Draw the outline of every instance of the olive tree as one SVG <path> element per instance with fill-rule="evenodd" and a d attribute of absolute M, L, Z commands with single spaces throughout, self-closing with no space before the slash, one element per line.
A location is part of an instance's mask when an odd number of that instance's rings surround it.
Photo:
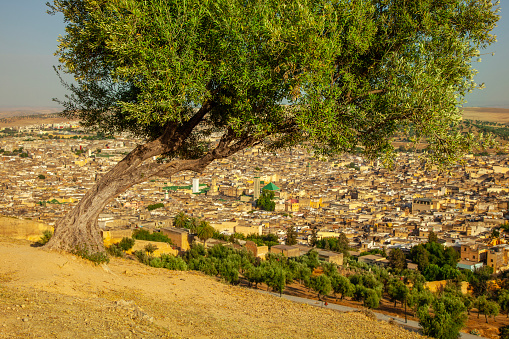
<path fill-rule="evenodd" d="M 378 0 L 355 1 L 339 0 L 250 1 L 232 0 L 166 0 L 52 0 L 49 13 L 63 13 L 67 33 L 59 39 L 57 72 L 71 74 L 76 82 L 66 84 L 70 95 L 59 100 L 67 117 L 79 119 L 84 127 L 107 133 L 127 132 L 144 140 L 98 181 L 72 210 L 56 223 L 54 235 L 46 246 L 51 249 L 104 251 L 96 219 L 106 205 L 126 189 L 156 177 L 168 177 L 182 171 L 200 172 L 215 160 L 226 158 L 247 147 L 262 145 L 269 149 L 287 148 L 302 142 L 318 156 L 330 156 L 344 152 L 360 152 L 371 158 L 382 156 L 390 160 L 393 149 L 391 141 L 396 132 L 410 128 L 416 140 L 425 140 L 428 144 L 426 157 L 440 164 L 453 161 L 472 144 L 473 136 L 460 134 L 454 127 L 461 118 L 458 106 L 462 103 L 464 94 L 474 89 L 472 61 L 483 48 L 496 40 L 490 33 L 498 19 L 497 6 L 488 0 L 412 1 Z"/>

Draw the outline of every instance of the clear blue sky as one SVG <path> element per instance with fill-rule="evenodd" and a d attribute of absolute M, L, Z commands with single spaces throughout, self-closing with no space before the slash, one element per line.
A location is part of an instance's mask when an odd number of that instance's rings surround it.
<path fill-rule="evenodd" d="M 61 98 L 66 94 L 51 66 L 59 63 L 53 54 L 56 49 L 58 35 L 64 33 L 64 26 L 62 16 L 51 16 L 46 13 L 45 0 L 0 0 L 0 108 L 13 107 L 54 107 L 58 105 L 51 100 L 55 97 Z M 480 71 L 476 78 L 477 83 L 485 83 L 487 88 L 469 95 L 467 106 L 494 107 L 509 108 L 509 25 L 508 20 L 504 20 L 504 9 L 509 8 L 508 4 L 502 4 L 502 17 L 495 31 L 498 37 L 498 42 L 487 49 L 485 53 L 495 52 L 495 57 L 490 54 L 482 56 L 483 62 L 473 65 Z"/>

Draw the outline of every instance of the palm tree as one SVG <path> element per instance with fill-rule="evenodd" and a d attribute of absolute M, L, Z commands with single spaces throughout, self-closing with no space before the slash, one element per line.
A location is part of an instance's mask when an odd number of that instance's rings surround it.
<path fill-rule="evenodd" d="M 183 212 L 179 212 L 174 218 L 173 223 L 174 226 L 178 228 L 184 228 L 186 224 L 188 219 L 189 219 L 187 215 Z"/>
<path fill-rule="evenodd" d="M 198 227 L 197 228 L 197 234 L 199 239 L 203 240 L 205 246 L 205 244 L 206 240 L 212 237 L 214 233 L 214 229 L 209 223 L 205 221 L 201 221 Z"/>

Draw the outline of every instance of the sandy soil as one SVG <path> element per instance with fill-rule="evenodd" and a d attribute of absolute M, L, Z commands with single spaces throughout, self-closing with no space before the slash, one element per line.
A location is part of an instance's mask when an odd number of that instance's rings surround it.
<path fill-rule="evenodd" d="M 107 265 L 98 266 L 69 254 L 61 254 L 31 247 L 29 242 L 0 238 L 0 338 L 192 338 L 246 338 L 310 338 L 415 338 L 419 335 L 387 323 L 372 320 L 360 313 L 344 313 L 295 303 L 238 286 L 231 286 L 196 272 L 179 272 L 147 267 L 128 259 L 114 259 Z"/>

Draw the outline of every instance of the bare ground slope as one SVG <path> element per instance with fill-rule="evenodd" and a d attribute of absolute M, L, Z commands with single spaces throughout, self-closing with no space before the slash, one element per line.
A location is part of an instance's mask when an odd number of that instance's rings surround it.
<path fill-rule="evenodd" d="M 30 242 L 0 238 L 0 338 L 181 338 L 274 338 L 415 338 L 419 335 L 387 323 L 372 320 L 360 313 L 345 313 L 294 303 L 248 289 L 224 284 L 213 278 L 194 272 L 179 272 L 147 267 L 126 259 L 114 259 L 107 265 L 97 266 L 71 255 L 45 251 L 39 248 L 30 247 Z"/>

